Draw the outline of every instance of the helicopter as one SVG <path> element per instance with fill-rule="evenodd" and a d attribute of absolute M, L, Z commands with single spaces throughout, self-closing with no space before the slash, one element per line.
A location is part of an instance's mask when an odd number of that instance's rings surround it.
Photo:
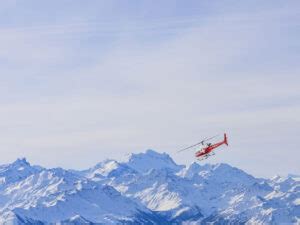
<path fill-rule="evenodd" d="M 200 150 L 196 151 L 195 155 L 196 159 L 200 161 L 206 159 L 211 156 L 215 155 L 215 154 L 214 150 L 224 144 L 228 146 L 228 142 L 226 133 L 224 133 L 224 139 L 221 141 L 213 144 L 209 142 L 208 141 L 218 136 L 219 135 L 212 136 L 214 137 L 207 138 L 193 145 L 186 148 L 182 149 L 176 152 L 181 152 L 186 150 L 193 149 L 197 148 L 199 146 L 203 146 Z"/>

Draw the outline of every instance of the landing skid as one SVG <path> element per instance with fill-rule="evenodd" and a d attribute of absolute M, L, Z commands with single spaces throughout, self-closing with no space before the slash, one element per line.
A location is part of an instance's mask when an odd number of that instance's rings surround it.
<path fill-rule="evenodd" d="M 215 155 L 215 153 L 213 152 L 211 153 L 210 153 L 202 157 L 198 157 L 197 159 L 198 161 L 202 161 L 210 157 Z"/>

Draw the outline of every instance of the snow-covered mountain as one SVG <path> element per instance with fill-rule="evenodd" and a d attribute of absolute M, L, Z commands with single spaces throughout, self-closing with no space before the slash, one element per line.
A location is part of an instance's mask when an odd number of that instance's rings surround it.
<path fill-rule="evenodd" d="M 24 159 L 19 159 L 11 164 L 0 166 L 0 224 L 47 224 L 51 223 L 68 224 L 206 224 L 210 223 L 217 224 L 300 224 L 300 181 L 299 176 L 291 175 L 284 177 L 277 176 L 271 179 L 259 179 L 227 164 L 201 165 L 194 163 L 188 166 L 177 165 L 168 154 L 149 150 L 144 153 L 132 154 L 127 161 L 119 162 L 112 160 L 106 160 L 84 171 L 65 170 L 61 168 L 49 169 L 31 165 Z"/>

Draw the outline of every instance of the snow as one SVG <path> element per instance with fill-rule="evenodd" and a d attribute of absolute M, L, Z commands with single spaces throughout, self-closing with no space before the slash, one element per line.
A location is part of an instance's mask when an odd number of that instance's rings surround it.
<path fill-rule="evenodd" d="M 90 178 L 95 177 L 98 175 L 105 176 L 107 176 L 109 173 L 119 167 L 119 163 L 113 160 L 107 160 L 109 161 L 105 161 L 102 163 L 97 164 L 91 171 L 89 175 Z"/>
<path fill-rule="evenodd" d="M 171 224 L 225 223 L 224 221 L 234 224 L 238 223 L 255 224 L 294 224 L 299 223 L 300 183 L 296 175 L 284 177 L 277 176 L 269 180 L 256 178 L 239 169 L 223 163 L 214 165 L 193 163 L 188 166 L 177 165 L 169 155 L 148 149 L 145 153 L 132 154 L 126 162 L 118 162 L 114 160 L 106 160 L 86 170 L 80 171 L 65 170 L 61 168 L 48 169 L 37 166 L 33 166 L 24 159 L 19 159 L 10 164 L 0 166 L 0 224 L 49 223 L 66 224 L 70 223 L 83 224 L 95 223 L 112 224 L 120 223 L 143 224 L 148 222 L 154 224 Z"/>
<path fill-rule="evenodd" d="M 300 181 L 300 175 L 292 174 L 288 174 L 288 176 L 286 177 L 291 178 L 296 181 Z"/>
<path fill-rule="evenodd" d="M 298 198 L 294 200 L 293 203 L 293 204 L 298 206 L 299 204 L 300 206 L 300 198 Z"/>

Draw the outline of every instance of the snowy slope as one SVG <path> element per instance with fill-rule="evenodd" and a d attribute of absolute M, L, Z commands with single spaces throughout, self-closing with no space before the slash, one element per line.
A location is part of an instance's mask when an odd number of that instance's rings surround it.
<path fill-rule="evenodd" d="M 295 179 L 283 191 L 287 195 L 280 199 L 272 194 L 279 186 L 283 188 L 284 184 L 270 180 L 258 179 L 248 174 L 237 168 L 232 167 L 226 164 L 206 165 L 201 165 L 194 163 L 188 166 L 184 167 L 176 165 L 172 159 L 166 154 L 161 154 L 148 150 L 146 153 L 134 154 L 124 163 L 114 163 L 114 167 L 109 167 L 105 164 L 102 168 L 109 168 L 109 173 L 103 174 L 101 180 L 112 186 L 122 193 L 123 195 L 137 200 L 150 209 L 168 217 L 169 221 L 180 223 L 184 221 L 211 222 L 257 223 L 265 224 L 272 223 L 277 220 L 281 223 L 286 223 L 290 224 L 295 223 L 300 218 L 298 201 L 299 193 L 295 191 L 299 188 Z M 284 209 L 288 206 L 289 210 Z"/>
<path fill-rule="evenodd" d="M 112 187 L 104 184 L 98 183 L 60 168 L 54 169 L 46 169 L 34 170 L 36 173 L 26 173 L 27 176 L 17 176 L 19 179 L 2 186 L 0 194 L 0 205 L 1 221 L 9 220 L 14 221 L 21 221 L 33 223 L 39 221 L 45 223 L 51 223 L 63 221 L 84 220 L 94 222 L 107 224 L 111 223 L 113 224 L 119 221 L 132 221 L 140 219 L 138 215 L 142 212 L 147 220 L 151 221 L 153 216 L 151 211 L 137 202 L 123 196 Z M 13 168 L 19 168 L 16 164 L 24 164 L 24 159 L 22 162 L 18 159 L 17 163 L 13 163 Z M 35 167 L 31 167 L 26 161 L 27 170 L 32 171 Z M 11 170 L 6 170 L 8 176 L 11 177 Z M 5 178 L 6 173 L 2 173 Z"/>
<path fill-rule="evenodd" d="M 194 163 L 188 166 L 181 166 L 176 164 L 169 155 L 149 150 L 144 153 L 132 154 L 125 162 L 118 162 L 114 160 L 106 160 L 84 171 L 71 171 L 60 168 L 50 169 L 30 165 L 25 159 L 20 159 L 10 164 L 0 166 L 0 224 L 36 224 L 51 223 L 78 224 L 90 224 L 94 223 L 103 224 L 204 224 L 210 222 L 228 224 L 300 224 L 300 183 L 299 176 L 293 175 L 286 177 L 275 177 L 271 179 L 258 179 L 238 169 L 226 164 L 207 165 L 201 165 Z"/>

